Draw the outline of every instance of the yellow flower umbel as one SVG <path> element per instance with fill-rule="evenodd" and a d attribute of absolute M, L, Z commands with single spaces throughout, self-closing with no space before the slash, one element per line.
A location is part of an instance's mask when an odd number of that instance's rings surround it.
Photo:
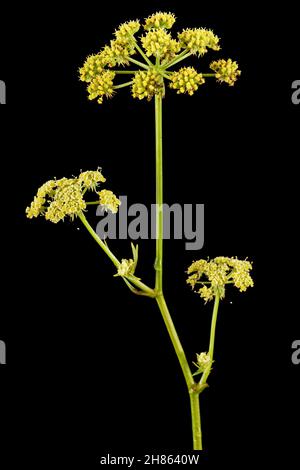
<path fill-rule="evenodd" d="M 88 171 L 82 172 L 79 176 L 78 180 L 82 185 L 82 187 L 89 190 L 96 191 L 97 187 L 98 187 L 99 183 L 104 183 L 107 179 L 102 175 L 101 171 L 97 170 L 98 171 Z"/>
<path fill-rule="evenodd" d="M 230 59 L 227 60 L 221 59 L 222 60 L 214 61 L 210 64 L 210 68 L 216 73 L 215 78 L 220 82 L 224 82 L 230 85 L 231 86 L 233 86 L 237 79 L 241 74 L 241 72 L 238 68 L 238 66 L 237 62 L 233 61 Z"/>
<path fill-rule="evenodd" d="M 134 98 L 151 100 L 155 96 L 165 96 L 165 82 L 169 82 L 170 88 L 179 93 L 186 93 L 191 97 L 206 78 L 216 77 L 219 82 L 225 82 L 232 86 L 240 74 L 237 63 L 231 60 L 222 60 L 211 62 L 211 68 L 215 73 L 198 71 L 192 67 L 183 67 L 178 71 L 170 69 L 193 54 L 200 57 L 207 53 L 209 49 L 215 51 L 220 51 L 219 38 L 210 29 L 202 28 L 186 28 L 178 34 L 177 38 L 173 37 L 170 31 L 176 20 L 174 14 L 165 12 L 157 12 L 146 18 L 143 27 L 146 33 L 139 38 L 136 37 L 142 25 L 139 20 L 129 21 L 120 25 L 114 32 L 114 38 L 98 53 L 88 57 L 83 66 L 79 69 L 80 75 L 80 80 L 87 83 L 88 97 L 91 101 L 96 99 L 99 104 L 103 103 L 104 97 L 111 98 L 117 89 L 130 86 Z M 129 66 L 130 64 L 135 70 L 118 70 L 119 66 Z M 125 75 L 131 75 L 130 81 L 118 82 Z"/>
<path fill-rule="evenodd" d="M 112 191 L 104 189 L 98 193 L 100 197 L 100 203 L 103 207 L 104 210 L 108 211 L 108 210 L 112 212 L 113 213 L 117 213 L 119 205 L 121 204 L 121 201 L 116 197 Z"/>
<path fill-rule="evenodd" d="M 198 86 L 205 83 L 205 79 L 203 78 L 202 74 L 197 73 L 197 71 L 192 67 L 183 67 L 177 72 L 172 75 L 170 87 L 176 90 L 178 94 L 183 93 L 187 93 L 192 96 L 198 88 Z"/>
<path fill-rule="evenodd" d="M 116 273 L 115 277 L 120 276 L 124 277 L 134 273 L 135 267 L 135 263 L 133 259 L 122 259 L 120 264 L 118 268 L 117 275 Z"/>
<path fill-rule="evenodd" d="M 103 57 L 100 52 L 99 54 L 91 55 L 88 57 L 83 66 L 79 69 L 80 75 L 80 80 L 84 82 L 90 83 L 96 76 L 102 74 L 105 63 L 103 59 Z"/>
<path fill-rule="evenodd" d="M 45 213 L 45 219 L 50 221 L 56 223 L 68 216 L 72 219 L 82 211 L 86 208 L 86 204 L 83 199 L 82 188 L 80 182 L 73 179 L 63 179 L 57 181 L 57 185 L 55 193 L 53 199 Z"/>
<path fill-rule="evenodd" d="M 88 86 L 88 90 L 89 96 L 87 97 L 91 100 L 98 98 L 97 100 L 99 104 L 102 104 L 104 95 L 108 98 L 112 97 L 114 92 L 113 89 L 113 81 L 115 77 L 115 73 L 111 71 L 105 71 L 94 78 Z"/>
<path fill-rule="evenodd" d="M 145 20 L 144 28 L 145 30 L 158 29 L 162 28 L 165 29 L 171 29 L 176 20 L 174 14 L 170 13 L 156 12 L 158 13 L 153 14 L 147 18 Z"/>
<path fill-rule="evenodd" d="M 208 48 L 216 51 L 220 50 L 219 42 L 219 38 L 210 30 L 203 28 L 198 28 L 192 29 L 188 28 L 179 33 L 178 37 L 181 47 L 186 49 L 192 53 L 192 54 L 196 54 L 201 56 L 208 52 Z"/>
<path fill-rule="evenodd" d="M 154 70 L 152 71 L 143 71 L 136 73 L 133 80 L 132 89 L 132 96 L 141 100 L 142 99 L 147 98 L 148 102 L 155 95 L 161 94 L 163 97 L 164 93 L 164 84 L 163 79 L 159 73 Z"/>
<path fill-rule="evenodd" d="M 217 293 L 222 299 L 225 295 L 225 286 L 228 284 L 232 284 L 242 292 L 246 291 L 248 287 L 253 287 L 254 284 L 250 274 L 252 267 L 251 261 L 243 260 L 239 260 L 236 258 L 218 257 L 211 260 L 199 260 L 192 263 L 187 272 L 189 276 L 186 282 L 192 286 L 193 291 L 198 283 L 202 286 L 197 291 L 206 302 L 212 300 Z"/>
<path fill-rule="evenodd" d="M 28 218 L 44 216 L 46 220 L 56 223 L 68 216 L 72 219 L 82 213 L 86 208 L 88 203 L 84 199 L 84 195 L 87 190 L 95 192 L 98 188 L 100 183 L 104 183 L 106 180 L 99 169 L 95 171 L 87 171 L 83 172 L 76 178 L 64 178 L 57 180 L 51 180 L 42 185 L 38 190 L 36 195 L 30 206 L 26 208 L 26 214 Z M 111 193 L 111 191 L 106 192 Z"/>
<path fill-rule="evenodd" d="M 114 33 L 117 39 L 121 41 L 127 41 L 131 39 L 139 30 L 140 28 L 140 24 L 139 20 L 133 20 L 135 21 L 131 21 L 121 24 L 118 29 Z"/>
<path fill-rule="evenodd" d="M 196 354 L 197 360 L 197 362 L 193 362 L 193 364 L 197 367 L 197 371 L 192 375 L 195 376 L 201 374 L 207 371 L 210 371 L 212 364 L 213 361 L 212 360 L 209 353 L 203 352 L 199 353 L 201 354 Z"/>
<path fill-rule="evenodd" d="M 142 45 L 145 50 L 148 57 L 152 56 L 159 58 L 163 61 L 168 61 L 172 59 L 179 52 L 181 48 L 179 42 L 172 38 L 171 34 L 167 32 L 163 29 L 150 30 L 146 35 L 141 38 Z"/>

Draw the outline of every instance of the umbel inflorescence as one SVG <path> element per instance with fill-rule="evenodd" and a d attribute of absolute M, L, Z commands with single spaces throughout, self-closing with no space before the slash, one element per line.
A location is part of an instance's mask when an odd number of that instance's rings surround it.
<path fill-rule="evenodd" d="M 105 189 L 97 192 L 100 183 L 104 183 L 106 180 L 99 169 L 95 171 L 87 171 L 80 173 L 79 177 L 55 179 L 48 181 L 39 188 L 35 197 L 31 204 L 26 210 L 27 217 L 32 218 L 40 216 L 44 216 L 46 220 L 56 223 L 62 220 L 67 216 L 73 219 L 84 211 L 89 203 L 84 198 L 85 193 L 88 191 L 96 192 L 98 196 L 98 204 L 106 210 L 116 213 L 120 204 L 119 200 L 112 191 Z"/>
<path fill-rule="evenodd" d="M 213 60 L 210 64 L 210 73 L 201 72 L 190 66 L 174 71 L 170 69 L 183 60 L 193 55 L 200 58 L 210 50 L 215 51 L 220 51 L 219 37 L 210 30 L 203 28 L 186 28 L 173 38 L 170 31 L 176 20 L 174 14 L 158 12 L 150 16 L 142 23 L 138 20 L 127 22 L 121 25 L 114 33 L 114 39 L 99 52 L 88 57 L 80 71 L 80 80 L 87 83 L 88 96 L 90 100 L 97 99 L 98 103 L 102 105 L 104 97 L 111 98 L 119 88 L 130 86 L 133 98 L 152 100 L 154 95 L 165 96 L 165 83 L 179 94 L 185 93 L 191 95 L 204 83 L 206 78 L 215 77 L 217 81 L 233 85 L 241 73 L 236 62 L 230 59 Z M 132 80 L 121 83 L 117 82 L 118 76 L 130 75 Z M 133 70 L 123 68 L 130 65 L 139 66 Z M 143 61 L 137 60 L 142 57 Z"/>
<path fill-rule="evenodd" d="M 232 257 L 225 257 L 221 256 L 210 260 L 201 259 L 192 263 L 187 271 L 188 276 L 187 283 L 195 290 L 197 285 L 201 287 L 196 291 L 206 302 L 212 300 L 217 295 L 222 299 L 225 295 L 225 286 L 232 284 L 242 292 L 246 291 L 249 287 L 253 287 L 253 281 L 249 272 L 252 270 L 252 263 L 247 260 L 242 260 Z"/>

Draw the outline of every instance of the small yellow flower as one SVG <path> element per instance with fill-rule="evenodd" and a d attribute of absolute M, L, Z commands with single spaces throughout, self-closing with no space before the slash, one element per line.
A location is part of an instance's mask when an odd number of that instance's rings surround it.
<path fill-rule="evenodd" d="M 105 71 L 100 75 L 96 76 L 89 85 L 87 89 L 89 94 L 88 98 L 91 100 L 98 98 L 97 101 L 100 104 L 102 104 L 104 95 L 108 98 L 112 97 L 114 92 L 113 87 L 113 81 L 115 77 L 115 73 L 112 71 Z"/>
<path fill-rule="evenodd" d="M 120 39 L 112 40 L 110 43 L 110 61 L 109 65 L 111 66 L 120 65 L 129 65 L 129 57 L 135 54 L 135 50 L 131 42 L 127 40 L 126 39 Z"/>
<path fill-rule="evenodd" d="M 87 58 L 83 66 L 79 69 L 80 75 L 80 80 L 84 82 L 90 83 L 95 77 L 103 72 L 103 68 L 105 63 L 103 60 L 103 57 L 100 52 L 99 54 L 91 55 Z"/>
<path fill-rule="evenodd" d="M 116 213 L 118 212 L 118 208 L 121 203 L 121 201 L 116 197 L 112 191 L 104 189 L 98 193 L 100 197 L 100 201 L 99 203 L 103 206 L 104 210 L 111 211 L 112 213 Z"/>
<path fill-rule="evenodd" d="M 230 59 L 227 60 L 221 59 L 217 61 L 214 61 L 210 64 L 210 68 L 215 72 L 216 72 L 216 79 L 220 82 L 224 82 L 230 85 L 231 86 L 233 86 L 237 79 L 241 74 L 241 72 L 238 68 L 238 65 L 236 61 L 233 61 Z"/>
<path fill-rule="evenodd" d="M 177 90 L 177 94 L 183 93 L 187 93 L 192 96 L 198 88 L 198 86 L 205 83 L 205 79 L 203 78 L 202 74 L 198 73 L 193 67 L 182 67 L 178 72 L 174 72 L 171 78 L 170 88 Z"/>
<path fill-rule="evenodd" d="M 26 216 L 29 218 L 37 217 L 43 213 L 44 209 L 44 207 L 45 199 L 41 197 L 35 196 L 34 199 L 29 207 L 26 208 Z"/>
<path fill-rule="evenodd" d="M 171 13 L 158 12 L 154 14 L 153 14 L 145 19 L 144 29 L 147 30 L 163 28 L 168 29 L 172 28 L 172 27 L 176 20 L 175 16 Z"/>
<path fill-rule="evenodd" d="M 44 198 L 47 196 L 51 196 L 53 193 L 54 189 L 57 185 L 57 181 L 55 180 L 49 180 L 49 181 L 45 183 L 38 189 L 37 196 L 40 197 Z"/>
<path fill-rule="evenodd" d="M 126 276 L 130 274 L 134 274 L 134 272 L 135 264 L 133 259 L 122 259 L 122 260 L 118 268 L 117 275 L 120 276 Z"/>
<path fill-rule="evenodd" d="M 212 288 L 210 287 L 204 286 L 198 290 L 198 292 L 200 295 L 200 297 L 204 299 L 206 303 L 214 298 L 214 292 Z"/>
<path fill-rule="evenodd" d="M 130 38 L 139 31 L 140 27 L 140 23 L 139 19 L 134 21 L 129 21 L 124 23 L 119 26 L 115 33 L 114 33 L 117 39 L 122 40 Z"/>
<path fill-rule="evenodd" d="M 79 182 L 81 182 L 83 188 L 86 189 L 95 191 L 99 183 L 103 183 L 107 180 L 106 179 L 102 174 L 100 170 L 96 170 L 98 171 L 86 171 L 81 173 L 78 178 Z"/>
<path fill-rule="evenodd" d="M 195 376 L 205 372 L 209 370 L 210 371 L 213 361 L 212 361 L 210 356 L 209 353 L 203 352 L 199 353 L 201 354 L 196 354 L 197 360 L 197 362 L 193 362 L 193 364 L 197 367 L 197 371 L 192 375 Z"/>
<path fill-rule="evenodd" d="M 217 257 L 209 261 L 203 260 L 199 260 L 192 263 L 187 272 L 189 275 L 187 282 L 194 290 L 197 283 L 201 285 L 200 289 L 197 291 L 206 302 L 212 300 L 217 293 L 222 299 L 225 295 L 225 285 L 232 284 L 242 292 L 246 291 L 248 287 L 253 287 L 254 284 L 250 274 L 252 267 L 251 262 L 244 260 L 240 260 L 236 258 L 221 257 Z"/>
<path fill-rule="evenodd" d="M 64 178 L 63 181 L 57 181 L 57 188 L 53 200 L 49 205 L 48 209 L 45 213 L 45 219 L 50 221 L 56 223 L 64 219 L 65 216 L 70 216 L 72 220 L 73 218 L 86 208 L 86 204 L 83 198 L 81 184 L 78 180 L 70 179 L 69 180 Z"/>
<path fill-rule="evenodd" d="M 99 183 L 106 181 L 99 168 L 97 171 L 86 171 L 81 173 L 78 178 L 62 178 L 58 180 L 51 180 L 45 183 L 38 189 L 37 194 L 30 206 L 26 208 L 26 214 L 28 218 L 38 217 L 40 215 L 44 215 L 46 220 L 56 223 L 68 216 L 72 219 L 86 209 L 86 203 L 83 197 L 84 193 L 88 190 L 96 191 Z"/>
<path fill-rule="evenodd" d="M 144 36 L 141 39 L 142 44 L 147 56 L 152 56 L 158 57 L 162 60 L 169 60 L 173 58 L 180 49 L 180 44 L 176 40 L 171 37 L 170 33 L 169 33 L 162 29 L 155 30 L 151 30 Z"/>
<path fill-rule="evenodd" d="M 26 208 L 26 214 L 28 218 L 38 217 L 40 215 L 44 214 L 46 208 L 45 207 L 47 197 L 52 197 L 56 191 L 54 189 L 58 183 L 54 180 L 50 180 L 42 185 L 38 190 L 36 195 L 30 206 Z"/>
<path fill-rule="evenodd" d="M 123 65 L 128 65 L 130 56 L 136 53 L 131 39 L 126 37 L 122 38 L 116 39 L 110 41 L 110 46 L 106 45 L 98 55 L 99 66 L 98 73 L 101 73 L 100 66 L 101 64 L 103 68 L 107 66 L 111 68 L 116 66 Z"/>
<path fill-rule="evenodd" d="M 203 55 L 207 52 L 209 48 L 216 51 L 220 49 L 219 42 L 219 38 L 210 30 L 203 28 L 194 28 L 196 29 L 187 28 L 177 35 L 181 46 L 181 47 L 185 48 L 193 54 Z"/>
<path fill-rule="evenodd" d="M 207 353 L 203 352 L 199 354 L 196 354 L 197 358 L 197 364 L 199 368 L 203 371 L 209 367 L 210 367 L 211 363 L 212 363 L 210 355 Z"/>
<path fill-rule="evenodd" d="M 148 102 L 155 95 L 161 94 L 162 96 L 164 93 L 164 86 L 163 77 L 159 73 L 154 70 L 150 71 L 140 71 L 136 73 L 133 80 L 132 91 L 132 96 L 141 100 L 142 99 L 147 98 Z"/>

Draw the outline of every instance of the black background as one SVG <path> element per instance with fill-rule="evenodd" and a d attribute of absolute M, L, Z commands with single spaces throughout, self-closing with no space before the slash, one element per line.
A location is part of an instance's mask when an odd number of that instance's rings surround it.
<path fill-rule="evenodd" d="M 111 38 L 114 29 L 126 20 L 145 17 L 159 9 L 174 12 L 178 18 L 175 28 L 203 26 L 212 28 L 221 38 L 222 51 L 207 54 L 202 61 L 203 72 L 213 58 L 231 57 L 239 62 L 243 74 L 234 88 L 208 81 L 191 99 L 168 90 L 164 105 L 164 151 L 165 203 L 205 203 L 205 245 L 200 252 L 185 251 L 184 241 L 165 241 L 164 276 L 166 298 L 190 363 L 208 345 L 211 305 L 206 305 L 185 285 L 185 271 L 194 259 L 225 255 L 253 259 L 255 287 L 243 295 L 231 290 L 221 305 L 217 331 L 216 362 L 208 390 L 201 396 L 204 445 L 211 459 L 221 455 L 233 464 L 241 465 L 246 455 L 269 462 L 280 453 L 292 461 L 299 438 L 299 366 L 291 365 L 292 341 L 299 339 L 297 225 L 299 110 L 291 101 L 291 83 L 299 77 L 298 20 L 293 4 L 262 9 L 254 4 L 218 8 L 216 4 L 161 2 L 96 3 L 64 7 L 50 3 L 7 12 L 7 29 L 1 31 L 0 79 L 7 84 L 7 106 L 1 106 L 3 278 L 4 293 L 0 323 L 0 338 L 7 343 L 7 365 L 1 367 L 3 431 L 1 458 L 8 457 L 7 469 L 17 461 L 45 468 L 49 462 L 72 468 L 78 462 L 91 469 L 105 452 L 138 455 L 146 451 L 187 450 L 191 448 L 189 405 L 182 375 L 157 307 L 150 299 L 134 297 L 114 275 L 113 267 L 78 221 L 55 224 L 25 218 L 24 211 L 39 186 L 48 179 L 72 175 L 101 166 L 114 193 L 128 196 L 128 202 L 154 203 L 154 104 L 131 99 L 128 89 L 120 90 L 113 99 L 100 106 L 88 101 L 77 71 L 88 54 L 96 52 Z M 154 241 L 139 241 L 140 261 L 138 274 L 149 284 L 153 283 Z M 119 258 L 130 257 L 130 241 L 111 241 L 111 247 Z M 92 209 L 90 221 L 98 223 Z"/>

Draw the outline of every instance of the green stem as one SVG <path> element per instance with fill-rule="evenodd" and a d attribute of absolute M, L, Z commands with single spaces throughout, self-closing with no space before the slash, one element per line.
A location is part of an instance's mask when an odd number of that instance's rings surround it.
<path fill-rule="evenodd" d="M 107 245 L 97 234 L 93 229 L 82 212 L 78 216 L 83 224 L 90 234 L 114 264 L 117 269 L 119 268 L 120 262 L 111 251 Z M 156 295 L 155 291 L 149 287 L 133 275 L 129 275 L 125 277 L 133 284 L 146 294 L 147 296 L 151 297 L 155 297 Z"/>
<path fill-rule="evenodd" d="M 219 303 L 220 297 L 218 293 L 215 296 L 215 298 L 212 317 L 211 325 L 210 338 L 209 349 L 209 353 L 208 351 L 212 364 L 214 353 L 215 336 L 217 319 L 218 313 Z M 208 368 L 203 374 L 201 378 L 200 383 L 201 385 L 206 383 L 208 377 L 211 371 L 211 367 L 208 367 Z"/>
<path fill-rule="evenodd" d="M 197 393 L 190 393 L 190 401 L 191 415 L 192 421 L 193 443 L 193 450 L 201 450 L 203 449 L 202 445 L 202 441 L 201 422 L 200 411 L 199 394 Z"/>
<path fill-rule="evenodd" d="M 216 325 L 218 312 L 219 304 L 220 297 L 218 293 L 215 296 L 214 306 L 213 311 L 211 327 L 210 339 L 209 348 L 209 354 L 212 361 L 213 359 L 214 351 L 215 337 Z"/>
<path fill-rule="evenodd" d="M 165 72 L 162 71 L 160 72 L 163 77 L 169 80 L 171 80 L 171 78 L 169 74 Z"/>
<path fill-rule="evenodd" d="M 140 66 L 141 67 L 147 70 L 150 68 L 145 64 L 130 57 L 129 56 L 128 60 L 133 63 Z"/>
<path fill-rule="evenodd" d="M 116 90 L 116 89 L 120 89 L 131 85 L 133 83 L 133 79 L 132 81 L 126 82 L 119 85 L 114 86 L 113 88 Z"/>
<path fill-rule="evenodd" d="M 190 56 L 193 54 L 190 52 L 187 53 L 183 55 L 180 54 L 176 59 L 176 60 L 173 61 L 165 67 L 167 69 L 172 66 L 173 66 L 189 57 Z"/>
<path fill-rule="evenodd" d="M 107 245 L 101 239 L 93 229 L 82 212 L 81 214 L 80 212 L 79 217 L 81 221 L 90 234 L 110 259 L 117 268 L 119 267 L 120 263 L 118 260 L 110 250 Z"/>
<path fill-rule="evenodd" d="M 162 315 L 166 327 L 181 367 L 189 393 L 190 401 L 192 423 L 193 445 L 193 450 L 202 450 L 202 439 L 201 424 L 200 411 L 199 394 L 201 390 L 199 387 L 197 388 L 193 377 L 184 351 L 174 325 L 163 295 L 162 293 L 155 298 Z"/>
<path fill-rule="evenodd" d="M 162 293 L 163 281 L 163 172 L 162 149 L 162 97 L 160 94 L 155 96 L 155 124 L 156 146 L 156 257 L 154 266 L 155 270 L 155 288 L 158 293 Z"/>
<path fill-rule="evenodd" d="M 187 53 L 187 49 L 184 50 L 179 54 L 174 57 L 173 58 L 170 62 L 164 65 L 165 68 L 167 68 L 173 65 L 173 61 L 174 62 L 178 59 L 182 57 Z"/>
<path fill-rule="evenodd" d="M 162 130 L 162 95 L 155 95 L 155 124 L 156 146 L 156 255 L 154 267 L 155 267 L 155 284 L 156 300 L 161 313 L 182 370 L 190 397 L 192 421 L 193 442 L 194 450 L 202 450 L 199 395 L 199 392 L 197 388 L 182 346 L 167 306 L 163 294 L 163 173 Z"/>
<path fill-rule="evenodd" d="M 140 47 L 134 37 L 132 36 L 134 41 L 134 45 L 136 49 L 137 49 L 140 54 L 151 68 L 153 66 L 153 64 L 144 52 Z"/>
<path fill-rule="evenodd" d="M 216 73 L 205 73 L 201 75 L 204 77 L 215 77 Z"/>
<path fill-rule="evenodd" d="M 127 275 L 126 278 L 128 280 L 137 287 L 148 296 L 153 298 L 156 297 L 156 293 L 153 289 L 149 287 L 133 275 Z"/>
<path fill-rule="evenodd" d="M 173 345 L 183 373 L 189 392 L 195 383 L 187 360 L 182 346 L 176 330 L 170 314 L 166 303 L 163 294 L 156 295 L 156 300 L 164 321 L 166 327 Z"/>
<path fill-rule="evenodd" d="M 135 74 L 135 73 L 139 71 L 137 70 L 126 70 L 122 71 L 116 70 L 112 70 L 114 73 L 119 74 Z"/>

